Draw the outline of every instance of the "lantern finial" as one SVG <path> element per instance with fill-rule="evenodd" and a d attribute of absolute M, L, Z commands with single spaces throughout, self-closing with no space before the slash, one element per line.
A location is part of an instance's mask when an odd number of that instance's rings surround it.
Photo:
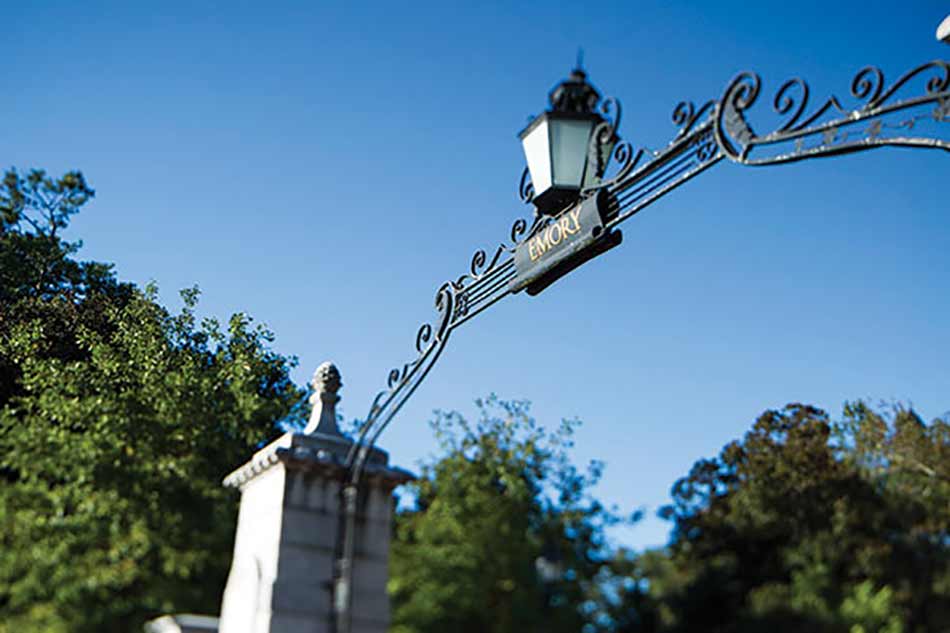
<path fill-rule="evenodd" d="M 552 111 L 579 114 L 590 114 L 594 112 L 601 96 L 597 89 L 587 81 L 587 76 L 582 67 L 583 54 L 581 49 L 578 54 L 578 63 L 567 79 L 556 86 L 549 94 L 549 99 Z"/>

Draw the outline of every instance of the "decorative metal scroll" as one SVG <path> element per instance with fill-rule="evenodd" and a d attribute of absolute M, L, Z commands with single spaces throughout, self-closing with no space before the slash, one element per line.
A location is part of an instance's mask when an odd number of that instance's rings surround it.
<path fill-rule="evenodd" d="M 593 172 L 598 179 L 603 176 L 610 160 L 615 143 L 619 140 L 617 133 L 622 118 L 622 108 L 619 100 L 613 97 L 607 97 L 600 106 L 599 110 L 604 120 L 595 127 L 590 137 L 588 149 L 588 162 L 593 168 Z"/>
<path fill-rule="evenodd" d="M 680 102 L 673 111 L 672 120 L 679 130 L 664 150 L 636 149 L 617 135 L 621 104 L 610 98 L 600 106 L 607 119 L 595 129 L 588 157 L 595 162 L 599 183 L 580 192 L 582 199 L 605 189 L 610 200 L 603 229 L 612 228 L 726 157 L 743 165 L 771 165 L 890 146 L 925 147 L 950 151 L 950 142 L 918 133 L 925 123 L 950 123 L 950 62 L 934 61 L 913 69 L 885 88 L 883 72 L 870 66 L 858 72 L 851 82 L 851 95 L 864 104 L 848 112 L 833 95 L 809 113 L 809 86 L 799 78 L 787 81 L 776 91 L 772 109 L 786 120 L 770 134 L 757 134 L 745 115 L 759 97 L 761 82 L 757 75 L 745 71 L 732 80 L 719 101 L 707 101 L 697 108 L 692 102 Z M 355 519 L 355 496 L 368 456 L 380 435 L 430 372 L 455 329 L 511 293 L 509 283 L 515 276 L 514 249 L 553 222 L 551 216 L 536 216 L 533 222 L 520 218 L 511 226 L 510 239 L 491 250 L 478 250 L 473 255 L 468 272 L 443 284 L 435 294 L 436 318 L 418 328 L 415 340 L 416 358 L 389 372 L 386 389 L 378 393 L 346 459 L 347 476 L 344 495 L 349 501 L 343 539 L 351 538 Z M 519 183 L 519 196 L 524 203 L 532 202 L 535 192 L 526 168 Z M 925 82 L 922 93 L 897 100 L 896 96 L 918 81 Z M 352 539 L 341 549 L 343 562 L 351 557 Z M 348 587 L 351 573 L 348 562 L 340 565 Z M 345 617 L 340 630 L 349 630 Z M 612 158 L 612 174 L 605 173 Z"/>
<path fill-rule="evenodd" d="M 684 112 L 693 112 L 693 105 L 681 103 L 674 111 L 673 122 L 683 125 L 678 134 L 666 148 L 655 153 L 640 149 L 636 153 L 627 142 L 619 143 L 615 151 L 615 156 L 620 164 L 617 174 L 607 182 L 611 205 L 607 224 L 605 228 L 609 230 L 716 163 L 723 157 L 715 140 L 712 121 L 709 117 L 697 124 L 698 116 L 692 118 L 679 116 Z M 709 111 L 704 105 L 700 110 L 699 117 Z M 643 159 L 648 153 L 650 157 L 645 163 Z"/>
<path fill-rule="evenodd" d="M 768 165 L 854 152 L 885 146 L 900 146 L 934 148 L 950 151 L 950 142 L 916 132 L 926 123 L 950 122 L 950 64 L 944 61 L 934 61 L 917 67 L 886 87 L 882 70 L 868 66 L 855 74 L 850 87 L 851 96 L 865 103 L 856 109 L 847 111 L 836 96 L 831 96 L 815 109 L 808 112 L 810 92 L 807 83 L 797 78 L 785 82 L 774 95 L 773 108 L 777 114 L 787 117 L 777 129 L 765 135 L 756 134 L 745 114 L 758 98 L 761 84 L 759 77 L 752 73 L 742 73 L 729 84 L 718 106 L 715 127 L 717 143 L 731 160 L 748 165 Z M 895 98 L 916 82 L 923 83 L 923 92 L 899 100 Z"/>
<path fill-rule="evenodd" d="M 509 241 L 499 244 L 493 251 L 479 250 L 473 254 L 468 272 L 453 280 L 444 283 L 437 291 L 435 297 L 436 317 L 418 328 L 415 340 L 416 358 L 390 371 L 386 389 L 379 392 L 374 399 L 367 417 L 346 459 L 350 482 L 358 482 L 371 448 L 392 419 L 425 378 L 439 357 L 453 330 L 483 311 L 508 294 L 508 285 L 514 275 L 513 254 L 516 246 L 534 234 L 551 219 L 537 217 L 532 224 L 522 217 L 512 224 Z M 523 180 L 522 189 L 530 192 L 530 183 Z"/>

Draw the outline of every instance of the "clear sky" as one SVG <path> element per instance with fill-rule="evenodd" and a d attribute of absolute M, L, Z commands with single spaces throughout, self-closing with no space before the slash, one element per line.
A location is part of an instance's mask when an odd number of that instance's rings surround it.
<path fill-rule="evenodd" d="M 246 311 L 276 331 L 278 351 L 300 357 L 296 378 L 303 383 L 321 361 L 332 359 L 343 372 L 343 414 L 362 418 L 390 369 L 410 359 L 417 325 L 431 316 L 434 290 L 467 269 L 473 250 L 498 244 L 515 218 L 530 212 L 516 198 L 523 157 L 515 134 L 546 105 L 546 92 L 569 72 L 581 45 L 591 81 L 625 104 L 622 134 L 636 143 L 661 148 L 676 132 L 669 117 L 677 101 L 715 98 L 738 70 L 756 70 L 766 84 L 757 110 L 766 112 L 779 82 L 797 74 L 809 80 L 816 100 L 834 91 L 848 106 L 850 78 L 865 64 L 879 65 L 890 80 L 925 60 L 950 58 L 950 46 L 935 41 L 934 30 L 950 8 L 945 2 L 607 2 L 175 3 L 17 2 L 4 5 L 2 165 L 82 170 L 98 193 L 69 231 L 84 240 L 83 257 L 115 262 L 122 279 L 159 283 L 164 302 L 177 307 L 177 289 L 200 284 L 206 315 Z M 473 411 L 472 399 L 489 394 L 532 400 L 537 418 L 553 427 L 561 416 L 583 418 L 574 453 L 579 461 L 600 458 L 608 464 L 598 495 L 628 511 L 645 506 L 650 517 L 693 462 L 742 434 L 761 411 L 795 401 L 814 403 L 838 415 L 844 401 L 860 397 L 911 402 L 926 419 L 950 410 L 950 208 L 950 154 L 936 151 L 885 149 L 860 155 L 757 169 L 724 162 L 623 225 L 625 243 L 534 297 L 512 296 L 455 333 L 442 360 L 381 441 L 395 463 L 411 468 L 435 447 L 426 422 L 435 408 Z M 614 535 L 618 543 L 641 547 L 666 541 L 668 525 L 650 518 Z"/>

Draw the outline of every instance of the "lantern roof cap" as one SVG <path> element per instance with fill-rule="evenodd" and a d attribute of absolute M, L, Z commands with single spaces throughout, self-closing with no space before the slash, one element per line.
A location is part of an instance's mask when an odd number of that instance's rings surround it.
<path fill-rule="evenodd" d="M 593 114 L 601 97 L 597 89 L 587 81 L 587 75 L 579 63 L 571 72 L 568 78 L 560 83 L 552 89 L 548 96 L 552 112 L 582 114 Z"/>

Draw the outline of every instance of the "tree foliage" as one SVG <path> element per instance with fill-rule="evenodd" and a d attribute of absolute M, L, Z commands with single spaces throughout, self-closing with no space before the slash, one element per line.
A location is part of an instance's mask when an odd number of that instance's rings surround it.
<path fill-rule="evenodd" d="M 544 431 L 529 414 L 526 403 L 490 399 L 478 402 L 481 417 L 473 424 L 459 414 L 439 412 L 432 424 L 443 455 L 423 465 L 420 478 L 410 486 L 415 505 L 398 515 L 390 562 L 390 589 L 394 610 L 394 631 L 399 633 L 564 631 L 574 633 L 598 627 L 610 617 L 611 596 L 605 591 L 613 574 L 613 560 L 606 546 L 604 528 L 623 520 L 589 495 L 600 475 L 602 465 L 595 462 L 583 473 L 567 459 L 576 422 L 566 421 L 554 432 Z"/>
<path fill-rule="evenodd" d="M 245 315 L 233 315 L 225 327 L 212 319 L 196 321 L 197 288 L 182 292 L 184 308 L 174 315 L 158 304 L 154 287 L 143 289 L 117 281 L 110 265 L 73 259 L 80 245 L 61 238 L 69 220 L 94 194 L 77 171 L 54 180 L 40 170 L 23 175 L 7 171 L 0 192 L 0 499 L 0 632 L 132 631 L 147 617 L 173 611 L 216 612 L 227 571 L 236 517 L 237 498 L 220 486 L 221 478 L 277 430 L 273 422 L 290 414 L 302 394 L 288 376 L 294 361 L 271 351 L 272 335 Z"/>
<path fill-rule="evenodd" d="M 650 577 L 652 606 L 661 616 L 655 631 L 784 631 L 914 633 L 947 631 L 950 622 L 950 425 L 938 419 L 928 426 L 911 410 L 898 407 L 889 414 L 878 413 L 862 402 L 846 405 L 842 421 L 835 425 L 824 411 L 798 404 L 762 414 L 742 442 L 730 442 L 716 458 L 700 460 L 673 488 L 673 503 L 662 512 L 673 521 L 674 531 L 668 553 L 654 552 Z"/>
<path fill-rule="evenodd" d="M 391 560 L 395 629 L 399 633 L 438 631 L 610 631 L 618 633 L 753 632 L 800 633 L 941 633 L 950 630 L 950 424 L 940 418 L 927 425 L 911 408 L 874 409 L 862 402 L 848 404 L 838 422 L 816 407 L 796 404 L 763 413 L 742 440 L 729 443 L 715 458 L 701 459 L 672 488 L 672 503 L 660 512 L 673 523 L 670 546 L 635 554 L 608 547 L 603 530 L 618 518 L 591 499 L 588 493 L 601 468 L 582 476 L 567 461 L 570 425 L 552 435 L 542 432 L 521 404 L 489 400 L 474 426 L 455 413 L 439 415 L 433 424 L 442 449 L 440 457 L 427 463 L 414 487 L 415 506 L 399 515 Z M 537 562 L 550 556 L 559 562 L 558 582 L 547 587 L 539 580 Z"/>

